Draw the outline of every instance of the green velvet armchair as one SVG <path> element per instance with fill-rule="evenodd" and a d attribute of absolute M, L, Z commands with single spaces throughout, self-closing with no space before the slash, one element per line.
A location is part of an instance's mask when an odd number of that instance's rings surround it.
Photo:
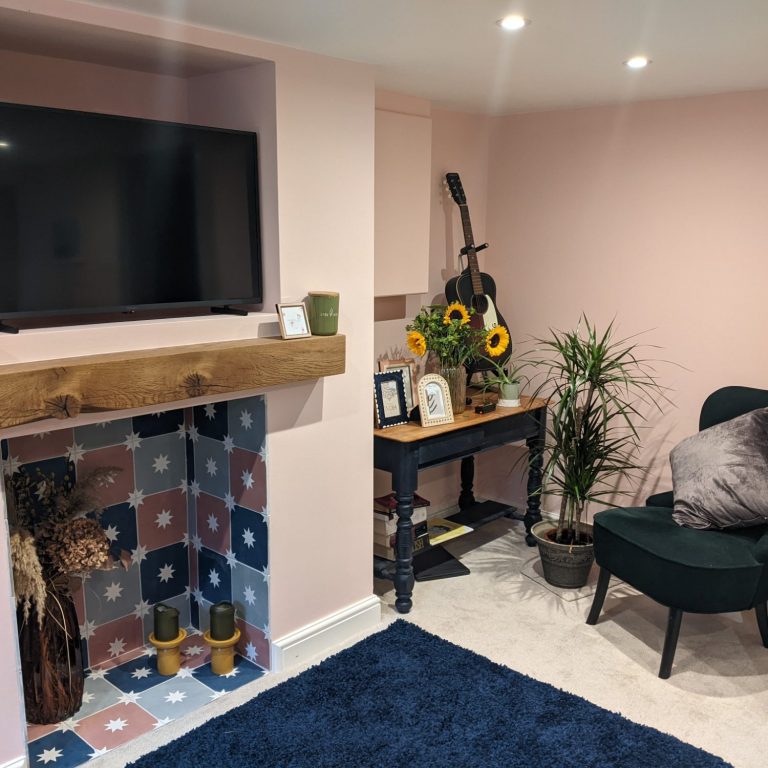
<path fill-rule="evenodd" d="M 600 568 L 598 583 L 587 624 L 596 625 L 612 574 L 669 609 L 659 677 L 666 678 L 670 676 L 683 613 L 719 613 L 754 609 L 763 645 L 768 649 L 768 525 L 725 530 L 683 528 L 672 519 L 673 496 L 672 491 L 649 496 L 644 507 L 611 509 L 596 513 L 594 520 L 594 545 L 596 562 Z M 768 407 L 768 390 L 733 386 L 720 389 L 709 396 L 702 407 L 699 424 L 701 430 L 757 409 Z"/>

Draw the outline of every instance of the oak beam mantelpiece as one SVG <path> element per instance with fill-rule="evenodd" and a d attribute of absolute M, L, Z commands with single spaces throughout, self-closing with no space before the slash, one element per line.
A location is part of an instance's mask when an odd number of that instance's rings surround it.
<path fill-rule="evenodd" d="M 84 413 L 108 413 L 121 410 L 171 403 L 202 396 L 219 397 L 232 393 L 315 379 L 345 372 L 345 336 L 338 335 L 288 340 L 268 338 L 208 343 L 147 350 L 105 354 L 0 366 L 0 429 L 52 418 L 66 419 Z"/>

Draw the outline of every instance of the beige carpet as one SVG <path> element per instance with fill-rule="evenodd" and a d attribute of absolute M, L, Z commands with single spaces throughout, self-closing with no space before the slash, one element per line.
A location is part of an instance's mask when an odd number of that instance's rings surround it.
<path fill-rule="evenodd" d="M 473 571 L 469 576 L 416 584 L 413 611 L 406 618 L 427 630 L 526 674 L 569 691 L 639 722 L 659 729 L 723 757 L 737 768 L 762 768 L 767 764 L 764 734 L 768 709 L 768 649 L 762 648 L 753 613 L 712 616 L 685 615 L 671 679 L 662 682 L 657 676 L 666 617 L 666 610 L 621 584 L 610 589 L 600 622 L 593 628 L 583 623 L 592 599 L 587 588 L 578 600 L 550 588 L 538 578 L 535 552 L 524 544 L 522 523 L 501 519 L 447 546 Z M 96 768 L 116 768 L 289 677 L 285 674 L 267 676 L 213 703 L 181 724 L 173 723 L 91 763 Z M 396 620 L 392 584 L 376 581 L 375 587 L 383 602 L 383 624 Z"/>

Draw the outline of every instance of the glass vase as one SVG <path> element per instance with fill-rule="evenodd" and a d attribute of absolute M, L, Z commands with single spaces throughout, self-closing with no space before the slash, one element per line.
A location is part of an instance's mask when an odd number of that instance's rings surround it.
<path fill-rule="evenodd" d="M 456 415 L 465 411 L 466 405 L 466 369 L 462 366 L 457 367 L 444 367 L 440 369 L 440 375 L 447 381 L 450 394 L 453 414 Z"/>

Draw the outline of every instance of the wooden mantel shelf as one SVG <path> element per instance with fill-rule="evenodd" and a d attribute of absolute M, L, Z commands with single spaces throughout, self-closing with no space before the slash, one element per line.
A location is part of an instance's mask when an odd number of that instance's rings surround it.
<path fill-rule="evenodd" d="M 0 429 L 52 418 L 67 419 L 82 413 L 103 413 L 175 402 L 202 396 L 220 397 L 227 394 L 304 381 L 345 373 L 345 336 L 337 335 L 287 340 L 276 338 L 259 338 L 96 355 L 0 366 Z"/>

